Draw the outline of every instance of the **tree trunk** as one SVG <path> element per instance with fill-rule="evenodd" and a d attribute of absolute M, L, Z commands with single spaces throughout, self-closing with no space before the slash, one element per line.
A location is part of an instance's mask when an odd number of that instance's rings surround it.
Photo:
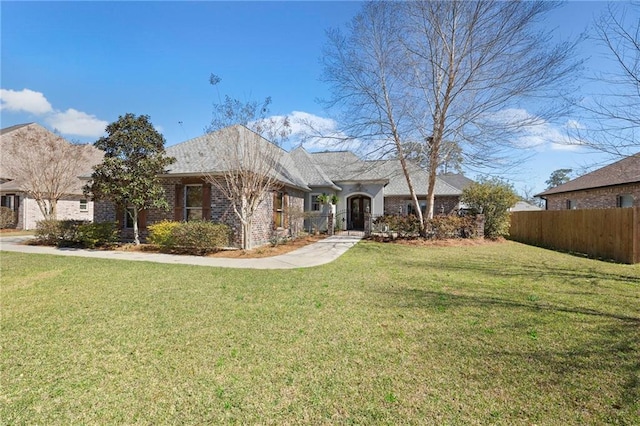
<path fill-rule="evenodd" d="M 136 245 L 140 245 L 139 233 L 138 224 L 138 209 L 134 207 L 132 210 L 133 231 L 134 235 L 134 244 Z"/>

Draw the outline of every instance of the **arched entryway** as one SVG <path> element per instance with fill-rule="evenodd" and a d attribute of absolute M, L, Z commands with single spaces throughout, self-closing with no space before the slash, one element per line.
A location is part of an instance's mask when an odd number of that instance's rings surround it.
<path fill-rule="evenodd" d="M 356 195 L 348 198 L 348 209 L 347 213 L 348 219 L 348 229 L 360 230 L 364 230 L 365 226 L 365 216 L 371 212 L 371 198 L 364 195 Z"/>

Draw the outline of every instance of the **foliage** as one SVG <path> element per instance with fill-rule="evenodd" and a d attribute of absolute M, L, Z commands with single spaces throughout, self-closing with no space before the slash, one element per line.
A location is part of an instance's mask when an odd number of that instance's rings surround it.
<path fill-rule="evenodd" d="M 572 169 L 562 168 L 564 169 L 557 169 L 551 173 L 549 179 L 544 182 L 548 185 L 546 189 L 554 188 L 568 182 L 571 178 Z"/>
<path fill-rule="evenodd" d="M 92 223 L 87 221 L 75 220 L 42 220 L 37 223 L 35 235 L 37 243 L 45 245 L 54 245 L 60 247 L 70 247 L 93 248 L 104 246 L 108 246 L 118 241 L 118 234 L 115 223 L 111 222 L 97 223 Z"/>
<path fill-rule="evenodd" d="M 478 236 L 475 227 L 475 217 L 471 216 L 460 216 L 452 213 L 451 215 L 435 216 L 427 221 L 427 227 L 428 235 L 436 239 L 463 238 L 470 238 Z"/>
<path fill-rule="evenodd" d="M 447 216 L 436 216 L 426 221 L 426 232 L 425 237 L 437 239 L 460 238 L 468 238 L 478 236 L 475 227 L 475 218 L 471 216 L 445 215 Z M 397 233 L 397 238 L 414 238 L 419 236 L 420 228 L 420 223 L 418 217 L 414 215 L 384 215 L 373 220 L 375 232 L 379 232 L 386 233 L 390 232 Z"/>
<path fill-rule="evenodd" d="M 481 178 L 463 190 L 461 198 L 461 202 L 465 204 L 472 210 L 485 216 L 485 226 L 484 233 L 486 238 L 494 239 L 499 237 L 508 235 L 509 227 L 509 210 L 519 199 L 512 186 L 506 182 L 499 178 Z"/>
<path fill-rule="evenodd" d="M 418 425 L 428 423 L 448 425 L 635 425 L 640 424 L 638 361 L 640 346 L 638 298 L 640 267 L 592 260 L 510 242 L 429 247 L 361 242 L 334 262 L 318 268 L 259 270 L 207 267 L 2 252 L 2 356 L 0 362 L 3 401 L 0 410 L 3 424 L 259 424 Z"/>
<path fill-rule="evenodd" d="M 149 226 L 149 242 L 156 244 L 162 249 L 177 253 L 199 255 L 203 255 L 217 251 L 221 248 L 229 245 L 230 235 L 230 228 L 226 225 L 203 221 L 175 222 L 165 221 Z"/>
<path fill-rule="evenodd" d="M 176 159 L 165 156 L 165 138 L 154 128 L 147 115 L 136 116 L 128 113 L 106 127 L 108 135 L 97 140 L 94 145 L 105 152 L 103 162 L 95 167 L 90 183 L 85 187 L 85 192 L 91 194 L 95 200 L 109 200 L 118 206 L 133 207 L 134 241 L 139 245 L 139 234 L 137 220 L 138 213 L 144 209 L 154 208 L 169 209 L 165 194 L 158 177 Z"/>
<path fill-rule="evenodd" d="M 147 239 L 148 242 L 152 244 L 164 247 L 170 247 L 174 245 L 172 234 L 175 228 L 181 225 L 181 222 L 163 220 L 163 221 L 150 225 L 147 228 L 149 232 Z"/>
<path fill-rule="evenodd" d="M 15 227 L 16 223 L 16 219 L 14 211 L 10 208 L 5 206 L 0 206 L 0 229 L 10 228 Z"/>

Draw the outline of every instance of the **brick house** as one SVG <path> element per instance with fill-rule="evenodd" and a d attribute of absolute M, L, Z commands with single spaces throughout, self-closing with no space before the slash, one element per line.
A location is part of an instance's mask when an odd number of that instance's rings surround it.
<path fill-rule="evenodd" d="M 11 162 L 26 160 L 6 154 L 20 146 L 21 139 L 25 134 L 40 140 L 53 137 L 57 138 L 60 143 L 69 143 L 47 129 L 35 123 L 28 123 L 8 127 L 0 130 L 0 150 L 2 154 L 0 158 L 0 205 L 12 209 L 15 216 L 15 228 L 27 230 L 36 228 L 36 223 L 44 218 L 34 198 L 24 191 L 23 183 L 16 179 L 8 170 Z M 94 217 L 94 203 L 83 195 L 82 188 L 85 182 L 79 178 L 57 203 L 57 219 L 90 220 Z M 102 154 L 99 150 L 95 149 L 85 167 L 77 171 L 79 176 L 90 172 L 93 166 L 99 163 L 102 159 Z"/>
<path fill-rule="evenodd" d="M 621 207 L 640 207 L 640 153 L 633 155 L 572 180 L 566 183 L 536 195 L 546 201 L 546 210 L 581 209 L 612 208 Z"/>
<path fill-rule="evenodd" d="M 295 235 L 299 231 L 308 228 L 310 212 L 322 213 L 326 211 L 318 197 L 324 194 L 336 197 L 337 201 L 334 223 L 336 229 L 365 229 L 364 217 L 388 214 L 410 214 L 413 208 L 407 185 L 398 160 L 385 160 L 373 161 L 363 160 L 349 151 L 310 153 L 300 146 L 289 153 L 242 126 L 233 127 L 205 135 L 168 147 L 166 153 L 177 159 L 161 177 L 171 211 L 152 210 L 142 213 L 139 218 L 139 226 L 144 236 L 147 225 L 163 220 L 184 220 L 203 219 L 227 224 L 233 231 L 233 244 L 240 246 L 243 238 L 241 225 L 228 200 L 218 188 L 210 183 L 212 179 L 223 179 L 222 172 L 230 166 L 220 159 L 233 150 L 234 142 L 238 137 L 249 140 L 261 150 L 272 152 L 277 149 L 277 162 L 269 172 L 275 174 L 276 183 L 270 193 L 262 200 L 251 231 L 252 246 L 265 245 L 274 235 L 281 236 Z M 435 213 L 450 213 L 459 207 L 459 198 L 463 191 L 437 178 Z M 95 221 L 117 221 L 127 234 L 132 228 L 129 217 L 108 203 L 98 202 L 95 209 Z M 423 169 L 412 163 L 411 173 L 420 198 L 426 198 L 428 175 Z M 239 133 L 229 138 L 229 129 Z"/>

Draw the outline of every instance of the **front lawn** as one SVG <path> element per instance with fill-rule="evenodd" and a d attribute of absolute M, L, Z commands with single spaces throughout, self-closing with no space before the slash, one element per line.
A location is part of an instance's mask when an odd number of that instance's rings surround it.
<path fill-rule="evenodd" d="M 0 424 L 473 424 L 640 424 L 640 266 L 620 265 L 580 258 L 510 242 L 468 247 L 418 247 L 362 242 L 330 265 L 308 269 L 276 271 L 225 269 L 1 252 L 1 297 Z"/>

